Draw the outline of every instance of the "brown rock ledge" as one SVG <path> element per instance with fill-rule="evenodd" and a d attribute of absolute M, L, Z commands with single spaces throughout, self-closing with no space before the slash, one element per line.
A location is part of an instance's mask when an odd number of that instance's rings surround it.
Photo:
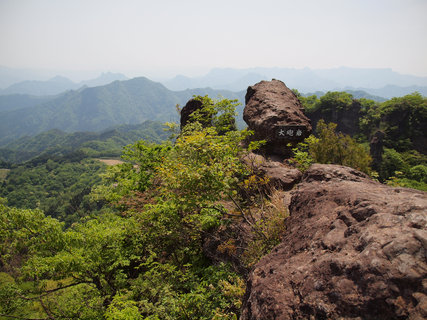
<path fill-rule="evenodd" d="M 363 173 L 343 166 L 315 164 L 305 173 L 301 182 L 293 193 L 290 206 L 290 217 L 286 220 L 287 231 L 282 243 L 260 261 L 250 274 L 241 320 L 280 319 L 427 319 L 427 266 L 426 262 L 427 242 L 427 193 L 410 189 L 388 187 L 373 181 Z"/>

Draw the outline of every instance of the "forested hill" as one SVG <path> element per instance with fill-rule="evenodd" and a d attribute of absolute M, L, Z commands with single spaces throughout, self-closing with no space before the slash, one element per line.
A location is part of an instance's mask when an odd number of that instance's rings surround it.
<path fill-rule="evenodd" d="M 120 156 L 124 146 L 132 143 L 137 140 L 143 139 L 147 141 L 159 143 L 167 139 L 170 133 L 164 131 L 164 127 L 161 122 L 150 121 L 148 120 L 140 124 L 134 125 L 121 125 L 110 128 L 100 132 L 82 132 L 66 133 L 58 129 L 54 129 L 38 134 L 34 137 L 26 136 L 18 139 L 8 144 L 0 149 L 0 162 L 13 163 L 18 163 L 30 160 L 35 157 L 45 156 L 64 156 L 78 152 L 85 156 L 91 157 Z"/>
<path fill-rule="evenodd" d="M 36 96 L 24 94 L 13 94 L 9 95 L 0 95 L 0 113 L 2 112 L 16 110 L 26 108 L 30 108 L 39 105 L 55 98 L 55 96 Z"/>
<path fill-rule="evenodd" d="M 87 131 L 99 131 L 115 125 L 126 124 L 137 124 L 147 120 L 169 121 L 176 120 L 178 116 L 175 108 L 176 104 L 185 104 L 194 94 L 215 96 L 222 95 L 227 98 L 243 100 L 244 93 L 237 93 L 208 89 L 198 89 L 175 92 L 169 90 L 161 84 L 151 81 L 144 77 L 140 77 L 125 81 L 116 81 L 108 85 L 67 92 L 54 99 L 33 107 L 10 111 L 0 112 L 0 145 L 4 145 L 17 138 L 27 135 L 34 135 L 41 132 L 53 129 L 59 129 L 66 132 Z"/>

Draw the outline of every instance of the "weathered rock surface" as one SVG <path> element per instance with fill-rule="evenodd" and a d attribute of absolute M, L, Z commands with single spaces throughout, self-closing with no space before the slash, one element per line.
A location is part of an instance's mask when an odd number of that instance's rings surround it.
<path fill-rule="evenodd" d="M 254 140 L 266 140 L 265 153 L 272 154 L 286 155 L 289 151 L 286 147 L 287 143 L 292 142 L 300 142 L 311 133 L 312 128 L 309 120 L 304 114 L 302 105 L 295 95 L 282 81 L 276 80 L 270 81 L 262 81 L 252 86 L 248 87 L 245 99 L 245 106 L 243 116 L 244 121 L 248 124 L 248 128 L 254 131 L 255 135 L 251 138 Z M 283 137 L 279 135 L 278 128 L 285 126 L 297 126 L 302 129 L 296 136 L 296 130 L 292 137 Z"/>
<path fill-rule="evenodd" d="M 287 166 L 283 163 L 281 158 L 275 159 L 274 157 L 268 158 L 262 156 L 254 153 L 250 153 L 242 159 L 247 166 L 251 168 L 259 176 L 264 177 L 268 177 L 269 183 L 267 184 L 271 187 L 276 188 L 282 190 L 290 190 L 296 184 L 300 181 L 302 177 L 302 172 L 295 168 Z"/>
<path fill-rule="evenodd" d="M 332 165 L 313 165 L 304 175 L 301 183 L 293 194 L 289 208 L 291 216 L 286 220 L 287 231 L 282 243 L 256 265 L 250 275 L 241 319 L 427 319 L 427 193 L 410 189 L 388 187 L 375 182 L 362 173 L 347 167 Z"/>

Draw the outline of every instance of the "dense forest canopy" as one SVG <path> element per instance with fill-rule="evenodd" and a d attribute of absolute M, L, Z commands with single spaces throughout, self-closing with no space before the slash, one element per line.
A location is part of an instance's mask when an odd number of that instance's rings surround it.
<path fill-rule="evenodd" d="M 67 133 L 57 129 L 46 131 L 34 136 L 28 136 L 17 139 L 1 148 L 0 149 L 0 161 L 12 163 L 19 163 L 33 159 L 37 157 L 62 156 L 77 152 L 82 152 L 88 157 L 120 157 L 123 146 L 131 143 L 139 139 L 143 139 L 154 142 L 160 142 L 168 138 L 168 133 L 164 131 L 164 127 L 160 122 L 150 121 L 146 121 L 142 123 L 134 125 L 119 125 L 100 132 L 83 132 Z"/>

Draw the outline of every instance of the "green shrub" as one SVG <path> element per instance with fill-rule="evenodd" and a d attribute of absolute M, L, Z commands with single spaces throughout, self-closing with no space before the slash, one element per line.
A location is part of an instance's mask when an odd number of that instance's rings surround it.
<path fill-rule="evenodd" d="M 419 165 L 412 167 L 409 171 L 409 177 L 414 180 L 421 182 L 427 183 L 427 166 L 423 165 Z"/>
<path fill-rule="evenodd" d="M 379 170 L 379 175 L 381 180 L 385 180 L 395 175 L 396 171 L 404 173 L 408 171 L 408 167 L 400 153 L 393 149 L 385 148 Z"/>
<path fill-rule="evenodd" d="M 371 170 L 370 166 L 372 159 L 364 146 L 358 143 L 349 136 L 341 133 L 336 133 L 335 130 L 337 125 L 333 123 L 326 124 L 322 119 L 317 124 L 318 138 L 311 136 L 301 143 L 293 150 L 294 154 L 292 161 L 295 162 L 300 169 L 305 170 L 312 162 L 328 164 L 337 164 L 351 167 L 366 173 L 370 174 Z"/>

